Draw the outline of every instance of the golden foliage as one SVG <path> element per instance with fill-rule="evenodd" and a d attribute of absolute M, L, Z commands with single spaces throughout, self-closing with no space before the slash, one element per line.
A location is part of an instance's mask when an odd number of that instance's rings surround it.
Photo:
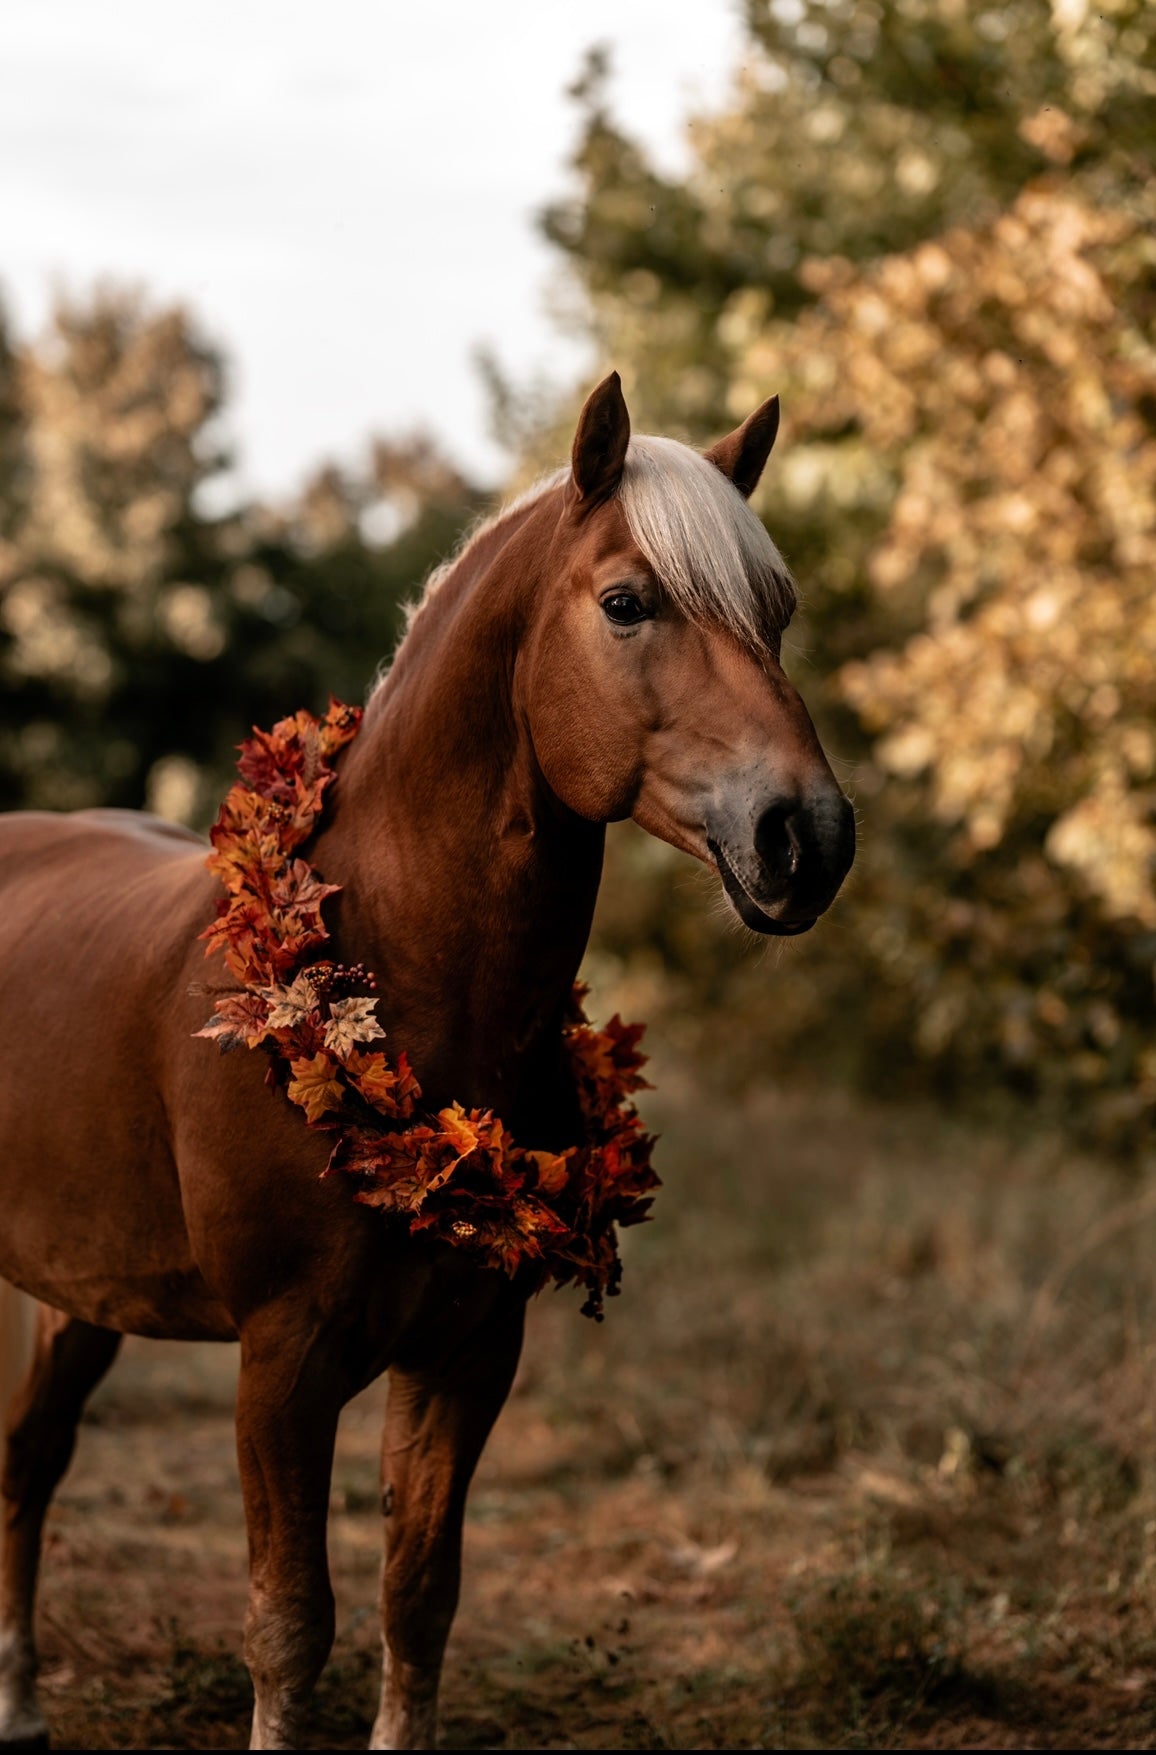
<path fill-rule="evenodd" d="M 796 422 L 810 434 L 853 424 L 869 448 L 899 453 L 899 486 L 888 527 L 869 558 L 871 585 L 881 594 L 919 582 L 926 606 L 926 624 L 902 647 L 844 667 L 838 685 L 878 737 L 876 756 L 886 771 L 925 780 L 935 816 L 962 831 L 953 848 L 961 860 L 996 846 L 1024 806 L 1051 819 L 1045 850 L 1053 862 L 1076 870 L 1108 913 L 1154 926 L 1156 626 L 1156 446 L 1144 402 L 1156 395 L 1156 351 L 1120 291 L 1156 266 L 1156 247 L 1136 220 L 1092 211 L 1071 194 L 1026 192 L 1008 215 L 980 233 L 957 231 L 834 289 L 799 322 L 781 361 L 806 391 L 809 358 L 822 358 L 824 386 L 793 405 Z"/>
<path fill-rule="evenodd" d="M 881 629 L 899 600 L 915 608 L 913 631 L 842 666 L 831 683 L 873 736 L 872 764 L 889 782 L 867 811 L 867 839 L 905 833 L 919 812 L 943 827 L 905 874 L 912 894 L 895 896 L 896 867 L 877 860 L 860 907 L 869 935 L 897 905 L 910 911 L 897 952 L 914 1005 L 915 1043 L 930 1057 L 996 1058 L 1047 1086 L 1074 1085 L 1100 1126 L 1131 1132 L 1156 1105 L 1156 1061 L 1137 991 L 1152 963 L 1156 867 L 1156 351 L 1151 340 L 1156 244 L 1142 214 L 1095 208 L 1074 189 L 1038 184 L 991 225 L 960 229 L 859 272 L 840 260 L 813 266 L 820 301 L 789 329 L 771 324 L 749 347 L 746 371 L 790 381 L 794 439 L 813 466 L 806 492 L 837 501 L 837 479 L 863 452 L 884 463 L 895 485 L 887 524 L 862 557 Z"/>
<path fill-rule="evenodd" d="M 110 293 L 83 307 L 63 301 L 56 309 L 49 343 L 22 356 L 22 400 L 32 465 L 19 549 L 9 552 L 10 566 L 35 556 L 42 570 L 74 570 L 92 584 L 140 593 L 163 576 L 172 558 L 174 530 L 187 509 L 188 496 L 212 466 L 195 444 L 222 399 L 221 371 L 217 359 L 192 336 L 187 318 L 178 310 L 147 314 L 139 301 Z"/>

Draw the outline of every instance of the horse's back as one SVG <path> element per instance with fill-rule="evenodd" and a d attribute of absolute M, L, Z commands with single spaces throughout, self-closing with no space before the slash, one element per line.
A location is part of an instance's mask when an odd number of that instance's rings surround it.
<path fill-rule="evenodd" d="M 211 916 L 213 888 L 197 838 L 171 824 L 127 812 L 97 811 L 62 815 L 20 812 L 0 820 L 0 1274 L 91 1321 L 118 1316 L 114 1326 L 134 1326 L 132 1284 L 139 1286 L 141 1307 L 157 1301 L 157 1285 L 171 1279 L 175 1288 L 193 1274 L 163 1094 L 162 1064 L 169 1021 L 185 1004 L 198 931 Z"/>
<path fill-rule="evenodd" d="M 143 811 L 104 807 L 77 812 L 69 820 L 83 827 L 90 827 L 123 833 L 154 846 L 175 844 L 188 850 L 191 845 L 204 850 L 207 844 L 199 834 L 186 826 Z"/>
<path fill-rule="evenodd" d="M 48 959 L 53 970 L 92 949 L 87 941 L 128 929 L 139 959 L 142 939 L 168 939 L 174 891 L 199 889 L 202 841 L 184 828 L 140 813 L 116 810 L 93 810 L 64 815 L 30 812 L 0 816 L 0 949 L 4 957 L 5 985 L 24 952 Z M 98 951 L 96 962 L 99 968 L 105 959 Z"/>
<path fill-rule="evenodd" d="M 64 814 L 33 811 L 0 814 L 0 885 L 52 867 L 67 868 L 73 860 L 98 853 L 116 860 L 119 852 L 131 859 L 143 857 L 164 860 L 179 852 L 187 856 L 196 848 L 204 848 L 203 839 L 185 827 L 140 811 L 102 808 Z"/>

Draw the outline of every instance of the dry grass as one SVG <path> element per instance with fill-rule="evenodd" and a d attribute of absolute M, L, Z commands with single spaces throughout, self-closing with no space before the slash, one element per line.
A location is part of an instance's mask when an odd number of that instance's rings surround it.
<path fill-rule="evenodd" d="M 1101 1165 L 948 1127 L 934 1117 L 762 1096 L 719 1126 L 695 1090 L 670 1076 L 656 1118 L 667 1132 L 659 1222 L 628 1238 L 627 1292 L 601 1328 L 582 1322 L 566 1293 L 539 1303 L 519 1384 L 482 1468 L 470 1505 L 466 1589 L 447 1669 L 444 1743 L 455 1748 L 1150 1747 L 1156 1738 L 1156 1442 L 1153 1425 L 1156 1342 L 1155 1202 Z M 231 1444 L 232 1350 L 133 1345 L 98 1400 L 52 1524 L 43 1602 L 46 1703 L 57 1739 L 73 1746 L 235 1747 L 245 1739 L 249 1689 L 238 1656 L 245 1553 Z M 363 1745 L 374 1697 L 378 1391 L 348 1410 L 335 1473 L 332 1549 L 339 1604 L 339 1639 L 315 1708 L 317 1746 Z"/>

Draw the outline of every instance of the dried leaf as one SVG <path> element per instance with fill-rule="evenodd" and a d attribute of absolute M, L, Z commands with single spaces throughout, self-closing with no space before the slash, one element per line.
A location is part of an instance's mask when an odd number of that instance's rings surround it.
<path fill-rule="evenodd" d="M 262 1042 L 268 1033 L 264 1002 L 255 993 L 228 994 L 216 1001 L 215 1014 L 208 1024 L 193 1034 L 216 1041 L 222 1053 L 241 1047 L 254 1048 Z"/>
<path fill-rule="evenodd" d="M 332 1002 L 330 1009 L 330 1019 L 325 1028 L 324 1039 L 326 1047 L 343 1058 L 353 1051 L 358 1043 L 385 1037 L 385 1032 L 372 1014 L 378 1002 L 374 997 L 363 998 L 349 998 Z"/>
<path fill-rule="evenodd" d="M 391 1116 L 397 1113 L 397 1105 L 394 1093 L 398 1084 L 398 1074 L 390 1066 L 384 1054 L 379 1052 L 365 1054 L 354 1050 L 344 1058 L 344 1068 L 352 1084 L 365 1101 L 385 1115 Z"/>
<path fill-rule="evenodd" d="M 288 988 L 277 985 L 261 990 L 269 1005 L 268 1023 L 271 1029 L 290 1030 L 302 1023 L 317 1006 L 319 995 L 315 977 L 312 971 L 302 971 Z"/>
<path fill-rule="evenodd" d="M 343 1089 L 337 1064 L 329 1054 L 322 1052 L 308 1058 L 291 1060 L 292 1079 L 286 1088 L 290 1099 L 304 1109 L 309 1123 L 317 1123 L 327 1113 L 339 1110 L 342 1105 Z"/>

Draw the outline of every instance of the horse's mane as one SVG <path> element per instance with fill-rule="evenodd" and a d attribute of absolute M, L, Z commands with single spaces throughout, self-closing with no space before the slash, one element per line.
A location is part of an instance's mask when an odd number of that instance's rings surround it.
<path fill-rule="evenodd" d="M 721 625 L 746 648 L 765 652 L 772 636 L 784 628 L 796 605 L 796 589 L 789 568 L 761 522 L 726 477 L 700 454 L 675 439 L 637 434 L 630 439 L 623 476 L 616 493 L 632 537 L 674 603 L 689 619 Z M 440 587 L 487 537 L 569 480 L 568 466 L 539 480 L 492 514 L 485 515 L 469 529 L 455 551 L 428 576 L 418 599 L 406 606 L 403 642 Z M 388 659 L 375 679 L 374 690 L 383 682 L 390 664 Z"/>
<path fill-rule="evenodd" d="M 671 438 L 642 435 L 631 439 L 618 496 L 633 538 L 676 606 L 690 619 L 722 625 L 742 645 L 756 651 L 767 649 L 769 637 L 782 631 L 796 606 L 796 589 L 788 567 L 760 520 L 722 472 L 695 450 Z"/>

